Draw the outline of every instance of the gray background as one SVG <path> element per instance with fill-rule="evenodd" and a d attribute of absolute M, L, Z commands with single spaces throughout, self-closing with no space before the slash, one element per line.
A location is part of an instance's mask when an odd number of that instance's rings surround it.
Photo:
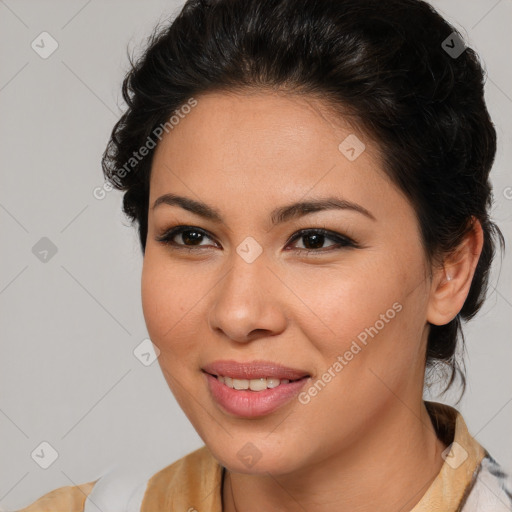
<path fill-rule="evenodd" d="M 0 269 L 0 313 L 1 317 L 0 374 L 0 508 L 17 508 L 58 487 L 91 481 L 115 461 L 148 462 L 157 470 L 203 444 L 175 402 L 156 363 L 146 368 L 132 352 L 147 336 L 140 301 L 140 275 L 142 260 L 135 232 L 121 213 L 121 193 L 110 191 L 103 200 L 94 199 L 92 190 L 104 182 L 99 161 L 111 130 L 124 105 L 120 98 L 120 84 L 127 67 L 126 49 L 139 47 L 156 22 L 176 13 L 182 2 L 163 0 L 140 1 L 100 0 L 46 1 L 0 0 L 0 138 L 1 156 L 0 219 L 2 231 L 2 259 Z M 480 315 L 467 328 L 468 391 L 459 407 L 472 433 L 508 470 L 512 470 L 512 345 L 509 338 L 512 325 L 512 256 L 510 251 L 501 264 L 494 265 L 490 295 Z M 489 73 L 486 91 L 489 110 L 498 130 L 499 148 L 493 174 L 496 202 L 493 215 L 512 246 L 512 187 L 511 163 L 512 106 L 511 37 L 512 0 L 449 0 L 432 2 L 466 35 L 471 46 L 481 54 Z M 57 460 L 45 471 L 30 456 L 43 440 L 49 442 L 59 454 Z M 43 30 L 49 32 L 60 47 L 45 60 L 30 47 Z M 51 240 L 58 250 L 43 263 L 32 251 L 43 236 Z M 439 400 L 452 403 L 450 395 Z"/>

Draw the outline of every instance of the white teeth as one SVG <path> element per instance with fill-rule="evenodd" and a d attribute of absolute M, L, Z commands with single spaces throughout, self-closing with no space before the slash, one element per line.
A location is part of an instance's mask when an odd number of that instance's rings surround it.
<path fill-rule="evenodd" d="M 261 379 L 251 379 L 249 382 L 249 388 L 253 391 L 261 391 L 267 388 L 267 379 L 263 378 L 259 378 Z"/>
<path fill-rule="evenodd" d="M 279 379 L 274 379 L 270 378 L 272 379 L 267 379 L 267 388 L 277 388 L 281 382 Z"/>
<path fill-rule="evenodd" d="M 286 384 L 291 381 L 288 379 L 267 378 L 249 379 L 236 379 L 228 377 L 217 376 L 218 380 L 227 386 L 233 389 L 239 390 L 243 390 L 262 391 L 266 389 L 271 389 L 276 387 L 282 384 Z"/>
<path fill-rule="evenodd" d="M 249 380 L 245 379 L 233 379 L 233 388 L 239 390 L 244 390 L 249 389 Z"/>

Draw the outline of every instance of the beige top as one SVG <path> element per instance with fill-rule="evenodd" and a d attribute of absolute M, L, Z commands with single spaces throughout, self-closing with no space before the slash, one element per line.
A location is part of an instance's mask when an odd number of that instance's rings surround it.
<path fill-rule="evenodd" d="M 468 494 L 473 484 L 483 458 L 488 455 L 485 449 L 471 436 L 461 415 L 453 408 L 439 403 L 425 402 L 431 416 L 439 438 L 452 448 L 439 473 L 418 503 L 410 512 L 430 512 L 434 511 L 453 512 L 461 511 Z M 148 512 L 181 510 L 186 511 L 195 509 L 204 512 L 222 512 L 222 484 L 225 470 L 212 455 L 208 448 L 204 446 L 159 471 L 149 479 L 141 506 L 141 512 Z M 86 498 L 92 490 L 96 480 L 79 486 L 62 487 L 47 494 L 19 512 L 83 512 Z"/>

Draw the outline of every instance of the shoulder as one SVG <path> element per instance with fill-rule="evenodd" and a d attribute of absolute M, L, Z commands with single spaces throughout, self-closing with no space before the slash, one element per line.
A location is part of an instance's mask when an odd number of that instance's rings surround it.
<path fill-rule="evenodd" d="M 224 469 L 214 457 L 207 447 L 203 447 L 189 454 L 154 474 L 148 482 L 142 508 L 142 512 L 163 509 L 176 510 L 180 509 L 187 510 L 191 509 L 218 511 L 222 511 L 221 498 L 222 481 Z"/>
<path fill-rule="evenodd" d="M 83 512 L 86 499 L 91 492 L 96 482 L 96 481 L 91 482 L 75 486 L 67 486 L 56 489 L 46 494 L 38 499 L 30 505 L 17 511 L 18 512 Z"/>
<path fill-rule="evenodd" d="M 185 511 L 191 508 L 208 510 L 213 512 L 222 510 L 221 503 L 221 495 L 223 468 L 205 445 L 156 472 L 148 467 L 135 466 L 131 464 L 121 464 L 107 472 L 97 480 L 77 486 L 59 488 L 43 496 L 31 505 L 15 512 L 95 512 L 99 510 L 115 510 L 119 512 L 153 512 L 157 510 L 177 510 L 186 506 Z"/>

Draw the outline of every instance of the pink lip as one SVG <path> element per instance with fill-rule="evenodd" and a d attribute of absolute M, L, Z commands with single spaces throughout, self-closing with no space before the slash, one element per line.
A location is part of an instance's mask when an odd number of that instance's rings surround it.
<path fill-rule="evenodd" d="M 218 361 L 202 368 L 212 397 L 224 411 L 237 417 L 252 418 L 270 414 L 293 399 L 301 390 L 309 379 L 307 372 L 286 367 L 273 363 L 262 361 L 254 361 L 250 363 L 240 363 L 233 361 Z M 290 379 L 289 383 L 281 384 L 275 388 L 258 391 L 232 389 L 217 379 L 214 375 L 219 375 L 239 379 L 253 379 L 267 377 L 282 379 Z"/>
<path fill-rule="evenodd" d="M 273 378 L 295 380 L 308 376 L 308 372 L 283 366 L 277 363 L 257 360 L 250 362 L 242 363 L 232 360 L 220 360 L 203 366 L 203 370 L 212 375 L 219 375 L 239 379 L 252 379 L 269 377 Z"/>
<path fill-rule="evenodd" d="M 275 388 L 260 391 L 242 390 L 235 390 L 222 383 L 215 377 L 207 373 L 204 373 L 211 394 L 215 401 L 221 406 L 223 410 L 238 417 L 251 418 L 269 414 L 285 404 L 295 397 L 309 379 L 305 378 L 284 384 L 281 384 Z"/>

